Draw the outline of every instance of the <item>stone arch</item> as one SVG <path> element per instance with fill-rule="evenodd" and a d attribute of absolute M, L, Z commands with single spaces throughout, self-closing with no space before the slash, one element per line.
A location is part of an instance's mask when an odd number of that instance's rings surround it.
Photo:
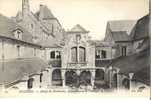
<path fill-rule="evenodd" d="M 126 89 L 130 89 L 130 80 L 128 78 L 124 78 L 122 81 L 122 86 Z"/>
<path fill-rule="evenodd" d="M 53 69 L 52 76 L 52 85 L 59 86 L 63 85 L 62 84 L 61 70 L 59 69 L 55 69 L 54 71 Z"/>
<path fill-rule="evenodd" d="M 104 80 L 104 75 L 105 73 L 103 69 L 96 69 L 95 74 L 95 78 L 99 80 Z"/>
<path fill-rule="evenodd" d="M 78 82 L 78 77 L 76 73 L 77 72 L 70 70 L 72 71 L 67 71 L 65 74 L 65 84 L 68 86 L 76 86 Z"/>
<path fill-rule="evenodd" d="M 91 83 L 91 76 L 92 78 L 91 73 L 90 71 L 82 71 L 80 74 L 80 84 L 85 85 L 90 85 Z"/>
<path fill-rule="evenodd" d="M 101 84 L 102 82 L 103 80 L 104 82 L 104 75 L 105 73 L 103 69 L 96 69 L 95 74 L 95 83 L 97 84 Z"/>
<path fill-rule="evenodd" d="M 117 88 L 117 74 L 116 72 L 113 76 L 112 83 L 112 87 Z"/>

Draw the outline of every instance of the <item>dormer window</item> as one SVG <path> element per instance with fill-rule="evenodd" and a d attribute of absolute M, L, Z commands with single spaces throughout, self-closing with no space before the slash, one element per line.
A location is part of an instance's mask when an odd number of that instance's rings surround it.
<path fill-rule="evenodd" d="M 14 34 L 15 38 L 20 39 L 22 39 L 22 31 L 18 29 L 14 31 Z"/>

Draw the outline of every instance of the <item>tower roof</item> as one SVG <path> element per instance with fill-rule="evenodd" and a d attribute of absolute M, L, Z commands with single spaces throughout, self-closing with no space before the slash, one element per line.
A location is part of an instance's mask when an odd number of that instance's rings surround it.
<path fill-rule="evenodd" d="M 36 17 L 40 19 L 40 18 L 45 19 L 52 19 L 56 17 L 52 14 L 52 13 L 50 9 L 48 9 L 48 7 L 44 5 L 40 5 L 40 10 L 34 15 L 38 16 Z"/>

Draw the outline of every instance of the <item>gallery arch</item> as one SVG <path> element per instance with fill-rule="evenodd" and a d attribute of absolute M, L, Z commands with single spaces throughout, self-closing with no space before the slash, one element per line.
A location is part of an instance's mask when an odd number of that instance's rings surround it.
<path fill-rule="evenodd" d="M 77 72 L 71 71 L 67 71 L 65 74 L 65 84 L 68 86 L 76 86 L 78 83 L 78 77 L 76 73 Z"/>
<path fill-rule="evenodd" d="M 103 69 L 96 69 L 95 74 L 95 84 L 96 86 L 100 86 L 104 85 L 104 75 L 105 73 Z"/>
<path fill-rule="evenodd" d="M 80 85 L 91 85 L 91 72 L 89 71 L 83 71 L 82 73 L 81 71 L 80 78 Z"/>
<path fill-rule="evenodd" d="M 129 89 L 130 87 L 130 80 L 127 78 L 125 78 L 124 80 L 123 78 L 122 85 L 125 89 Z"/>
<path fill-rule="evenodd" d="M 52 85 L 57 86 L 61 86 L 62 84 L 61 70 L 59 69 L 55 69 L 54 71 L 53 69 L 52 76 Z"/>
<path fill-rule="evenodd" d="M 113 88 L 117 88 L 117 74 L 116 72 L 113 76 L 112 86 Z"/>

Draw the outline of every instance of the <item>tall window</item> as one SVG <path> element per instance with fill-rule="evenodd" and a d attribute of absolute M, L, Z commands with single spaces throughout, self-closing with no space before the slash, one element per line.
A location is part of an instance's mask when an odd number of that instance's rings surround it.
<path fill-rule="evenodd" d="M 83 47 L 79 47 L 79 62 L 85 62 L 85 48 Z"/>
<path fill-rule="evenodd" d="M 73 47 L 72 49 L 71 47 L 71 55 L 72 57 L 71 58 L 72 62 L 77 62 L 77 47 Z"/>
<path fill-rule="evenodd" d="M 123 46 L 122 49 L 122 56 L 126 56 L 127 54 L 126 55 L 127 50 L 126 46 Z"/>
<path fill-rule="evenodd" d="M 104 50 L 101 51 L 101 56 L 102 58 L 106 58 L 106 51 Z"/>
<path fill-rule="evenodd" d="M 86 57 L 84 56 L 86 56 L 86 52 L 84 47 L 78 47 L 80 48 L 74 47 L 72 48 L 71 49 L 71 61 L 74 62 L 85 62 L 86 61 Z"/>

